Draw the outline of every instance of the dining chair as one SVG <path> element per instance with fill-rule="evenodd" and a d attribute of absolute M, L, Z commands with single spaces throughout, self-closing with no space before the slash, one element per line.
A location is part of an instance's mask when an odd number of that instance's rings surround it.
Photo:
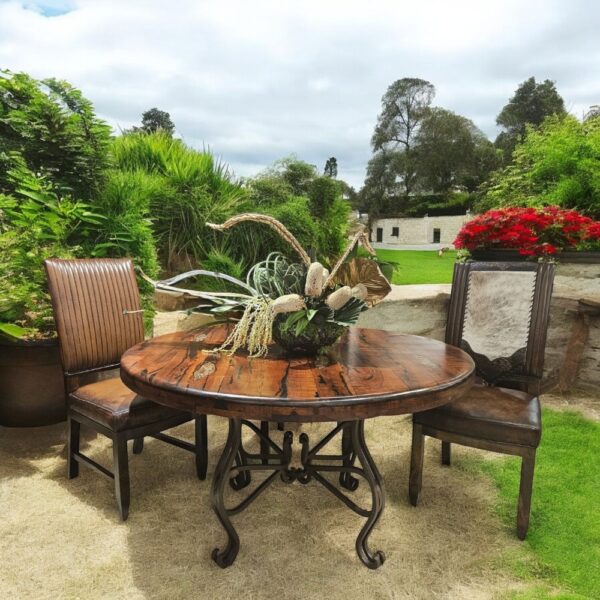
<path fill-rule="evenodd" d="M 118 507 L 122 520 L 127 520 L 130 501 L 130 487 L 127 442 L 133 439 L 133 451 L 136 455 L 142 451 L 144 436 L 153 437 L 194 453 L 197 474 L 200 479 L 205 479 L 207 467 L 207 424 L 205 415 L 195 417 L 195 445 L 161 432 L 194 419 L 192 414 L 163 406 L 139 396 L 124 385 L 115 369 L 119 367 L 121 355 L 130 347 L 144 340 L 143 313 L 133 265 L 130 259 L 87 259 L 71 260 L 49 259 L 45 263 L 58 337 L 67 393 L 68 415 L 68 479 L 77 477 L 81 462 L 114 481 Z M 81 424 L 110 438 L 113 446 L 113 472 L 80 452 L 80 428 Z"/>
<path fill-rule="evenodd" d="M 464 397 L 447 405 L 413 415 L 412 442 L 409 482 L 409 497 L 412 505 L 416 506 L 421 492 L 425 435 L 442 441 L 441 464 L 450 465 L 452 443 L 522 457 L 517 522 L 517 536 L 524 540 L 528 529 L 536 453 L 541 437 L 541 411 L 538 397 L 543 369 L 544 355 L 555 266 L 549 263 L 489 262 L 469 262 L 455 265 L 446 332 L 446 343 L 458 346 L 470 354 L 476 365 L 476 383 Z"/>

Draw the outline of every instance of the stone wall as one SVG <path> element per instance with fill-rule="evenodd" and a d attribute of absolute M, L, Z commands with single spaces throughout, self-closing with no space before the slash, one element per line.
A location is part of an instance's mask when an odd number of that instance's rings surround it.
<path fill-rule="evenodd" d="M 580 386 L 592 389 L 600 394 L 600 264 L 585 264 L 570 263 L 557 265 L 549 335 L 549 342 L 546 355 L 550 364 L 556 367 L 549 373 L 560 388 L 567 389 L 575 379 Z"/>
<path fill-rule="evenodd" d="M 558 266 L 552 302 L 545 361 L 544 388 L 566 391 L 574 387 L 599 391 L 600 398 L 600 310 L 594 310 L 594 301 L 600 302 L 600 265 L 584 265 L 567 264 Z M 450 290 L 449 285 L 392 286 L 393 290 L 382 303 L 361 315 L 358 325 L 432 337 L 443 341 Z"/>
<path fill-rule="evenodd" d="M 437 216 L 417 218 L 388 218 L 375 220 L 372 227 L 372 240 L 377 240 L 377 228 L 383 228 L 382 243 L 389 245 L 413 245 L 428 244 L 433 243 L 434 229 L 440 229 L 440 244 L 451 246 L 462 225 L 471 217 L 467 215 L 459 215 L 457 216 Z M 394 227 L 398 228 L 398 236 L 391 236 Z"/>

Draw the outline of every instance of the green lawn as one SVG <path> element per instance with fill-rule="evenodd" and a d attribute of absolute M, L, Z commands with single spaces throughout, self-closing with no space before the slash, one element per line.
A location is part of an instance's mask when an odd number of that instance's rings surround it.
<path fill-rule="evenodd" d="M 517 552 L 506 557 L 506 566 L 531 585 L 511 596 L 515 600 L 557 600 L 600 599 L 600 424 L 587 420 L 577 413 L 544 410 L 542 442 L 538 451 L 530 527 L 528 536 Z M 380 260 L 398 264 L 391 283 L 401 284 L 450 283 L 457 252 L 447 252 L 441 257 L 434 251 L 376 250 Z M 509 530 L 514 533 L 520 469 L 520 460 L 515 458 L 499 458 L 495 460 L 464 459 L 458 463 L 464 468 L 482 470 L 493 478 L 499 490 L 498 511 Z"/>
<path fill-rule="evenodd" d="M 451 283 L 454 264 L 456 257 L 456 251 L 445 252 L 441 258 L 436 251 L 394 250 L 376 250 L 379 259 L 396 264 L 396 269 L 391 283 L 400 285 L 415 284 L 444 283 Z"/>
<path fill-rule="evenodd" d="M 586 419 L 576 413 L 544 410 L 542 443 L 538 449 L 530 527 L 527 538 L 516 555 L 507 557 L 508 566 L 519 576 L 533 584 L 532 588 L 511 597 L 521 600 L 600 598 L 600 424 Z M 513 458 L 479 462 L 477 466 L 492 476 L 498 486 L 500 497 L 498 510 L 507 527 L 514 531 L 519 479 L 520 460 Z"/>

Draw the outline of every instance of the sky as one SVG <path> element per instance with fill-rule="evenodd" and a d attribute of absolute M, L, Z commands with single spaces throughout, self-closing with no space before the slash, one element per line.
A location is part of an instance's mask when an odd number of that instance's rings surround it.
<path fill-rule="evenodd" d="M 38 78 L 53 77 L 69 81 L 94 103 L 97 112 L 118 131 L 140 123 L 141 113 L 154 106 L 170 113 L 178 135 L 194 148 L 208 148 L 231 166 L 237 176 L 252 176 L 279 158 L 292 154 L 322 169 L 329 155 L 338 158 L 338 177 L 360 188 L 371 153 L 370 140 L 387 86 L 404 76 L 428 79 L 437 88 L 434 103 L 468 117 L 493 140 L 498 132 L 494 119 L 520 82 L 530 77 L 554 80 L 568 110 L 580 118 L 591 104 L 600 104 L 600 2 L 593 0 L 477 0 L 358 1 L 350 0 L 231 0 L 0 0 L 0 68 L 27 72 Z"/>

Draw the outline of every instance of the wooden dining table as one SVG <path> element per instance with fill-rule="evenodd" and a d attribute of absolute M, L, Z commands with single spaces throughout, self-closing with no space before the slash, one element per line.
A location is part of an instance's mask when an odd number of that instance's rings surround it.
<path fill-rule="evenodd" d="M 128 350 L 121 359 L 121 379 L 136 393 L 161 404 L 199 414 L 217 415 L 228 419 L 228 437 L 213 475 L 211 493 L 212 507 L 227 534 L 226 548 L 213 550 L 212 557 L 220 567 L 230 566 L 238 555 L 240 540 L 230 518 L 240 513 L 277 479 L 287 484 L 318 482 L 356 513 L 367 518 L 356 539 L 356 550 L 361 561 L 372 570 L 380 567 L 386 558 L 383 552 L 370 550 L 368 537 L 381 516 L 385 501 L 383 480 L 365 442 L 364 419 L 424 411 L 457 400 L 473 385 L 475 366 L 470 356 L 460 349 L 429 338 L 373 329 L 352 327 L 332 346 L 316 357 L 290 356 L 275 345 L 265 358 L 250 358 L 242 352 L 231 355 L 215 351 L 228 335 L 228 325 L 218 325 L 188 332 L 178 332 L 149 339 Z M 333 422 L 331 431 L 312 445 L 306 432 L 300 433 L 300 466 L 292 466 L 293 432 L 288 430 L 276 436 L 269 432 L 269 422 L 286 423 Z M 263 473 L 253 490 L 231 508 L 224 504 L 225 485 L 241 491 L 252 483 L 252 474 Z M 359 484 L 360 478 L 370 487 L 371 508 L 361 507 L 350 497 Z M 260 452 L 248 452 L 242 442 L 242 427 L 251 429 L 260 440 Z M 341 438 L 340 451 L 337 455 L 323 451 L 338 434 Z"/>

